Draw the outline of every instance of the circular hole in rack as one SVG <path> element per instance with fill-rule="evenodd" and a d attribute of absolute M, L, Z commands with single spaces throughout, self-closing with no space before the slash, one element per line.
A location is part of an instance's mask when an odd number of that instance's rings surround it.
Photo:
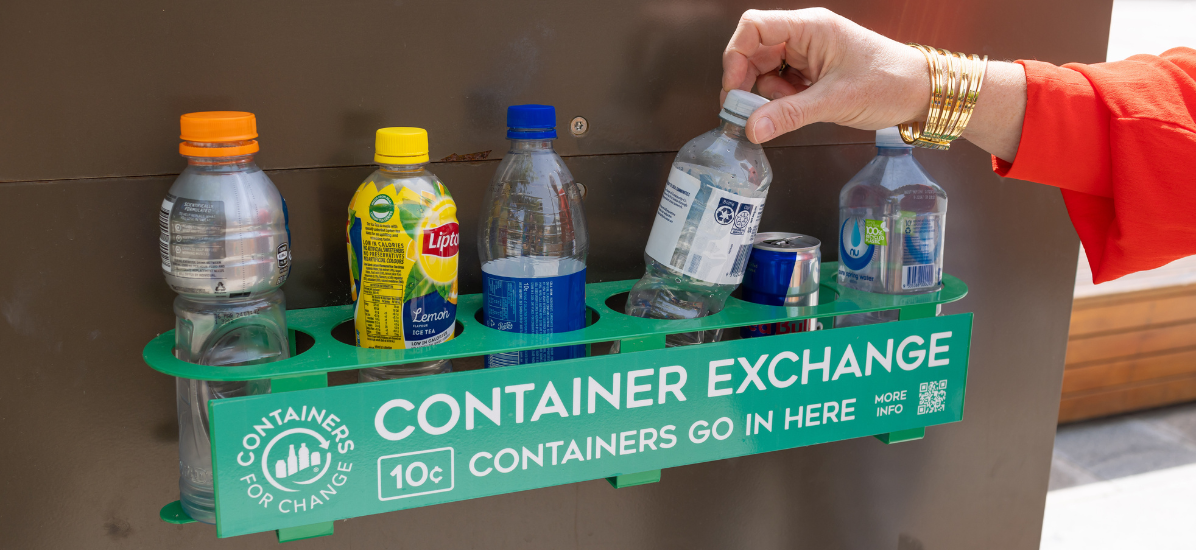
<path fill-rule="evenodd" d="M 333 338 L 342 343 L 356 347 L 356 339 L 354 319 L 350 318 L 335 326 L 331 331 Z M 455 321 L 455 325 L 454 338 L 458 337 L 464 332 L 464 325 L 459 321 Z"/>
<path fill-rule="evenodd" d="M 313 336 L 307 333 L 297 329 L 290 329 L 294 332 L 295 352 L 293 356 L 299 355 L 309 350 L 314 346 L 315 340 Z"/>
<path fill-rule="evenodd" d="M 605 300 L 605 305 L 617 313 L 625 314 L 627 301 L 628 300 L 629 292 L 623 292 L 611 296 Z"/>

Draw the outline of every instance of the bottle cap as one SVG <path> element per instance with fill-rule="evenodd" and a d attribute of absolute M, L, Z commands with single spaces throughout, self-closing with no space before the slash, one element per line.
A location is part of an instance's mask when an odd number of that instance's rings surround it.
<path fill-rule="evenodd" d="M 227 111 L 211 111 L 184 114 L 180 118 L 180 139 L 185 141 L 179 145 L 180 153 L 185 156 L 198 157 L 221 157 L 238 156 L 256 153 L 259 149 L 255 115 L 247 112 Z M 185 142 L 218 143 L 247 142 L 247 143 L 223 147 L 196 147 Z"/>
<path fill-rule="evenodd" d="M 723 108 L 720 114 L 720 118 L 739 125 L 746 125 L 747 120 L 754 111 L 770 101 L 763 97 L 749 92 L 745 92 L 741 90 L 731 90 L 727 95 L 723 103 Z"/>
<path fill-rule="evenodd" d="M 899 148 L 912 149 L 913 146 L 905 143 L 902 139 L 899 131 L 897 127 L 889 127 L 876 131 L 875 143 L 877 147 L 886 148 Z"/>
<path fill-rule="evenodd" d="M 404 165 L 417 164 L 429 162 L 429 156 L 428 135 L 426 129 L 410 127 L 390 127 L 377 130 L 376 135 L 375 155 L 374 159 L 377 163 L 397 165 Z"/>
<path fill-rule="evenodd" d="M 557 135 L 555 130 L 556 115 L 554 106 L 546 105 L 528 104 L 511 106 L 507 110 L 508 139 L 555 139 Z"/>

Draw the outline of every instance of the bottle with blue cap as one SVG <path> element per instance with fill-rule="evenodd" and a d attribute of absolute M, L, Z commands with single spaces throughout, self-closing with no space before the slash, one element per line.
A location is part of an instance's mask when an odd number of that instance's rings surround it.
<path fill-rule="evenodd" d="M 518 105 L 507 108 L 508 138 L 511 144 L 485 194 L 479 226 L 478 246 L 483 275 L 484 319 L 488 327 L 504 331 L 534 334 L 567 332 L 584 328 L 586 320 L 585 299 L 585 272 L 589 241 L 579 188 L 560 156 L 554 150 L 556 115 L 554 107 L 545 105 Z M 484 361 L 487 368 L 584 357 L 586 346 L 578 345 L 488 355 Z"/>
<path fill-rule="evenodd" d="M 744 128 L 748 117 L 768 100 L 755 94 L 734 90 L 728 93 L 719 116 L 722 121 L 718 127 L 691 140 L 679 152 L 672 166 L 645 251 L 646 273 L 630 292 L 625 312 L 634 316 L 661 319 L 686 319 L 706 316 L 721 311 L 728 296 L 742 280 L 773 174 L 762 147 L 749 141 Z M 666 345 L 670 347 L 716 341 L 722 331 L 701 331 L 667 336 Z"/>
<path fill-rule="evenodd" d="M 838 280 L 841 286 L 869 292 L 887 294 L 915 294 L 935 291 L 941 288 L 947 195 L 912 155 L 912 146 L 903 143 L 896 126 L 876 131 L 877 156 L 845 185 L 840 193 L 839 254 Z M 837 317 L 836 327 L 896 320 L 897 310 Z"/>

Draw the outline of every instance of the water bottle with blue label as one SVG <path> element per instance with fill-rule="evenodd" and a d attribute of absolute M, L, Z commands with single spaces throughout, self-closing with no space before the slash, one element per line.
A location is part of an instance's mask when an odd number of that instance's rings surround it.
<path fill-rule="evenodd" d="M 688 319 L 706 316 L 721 311 L 729 295 L 741 283 L 773 175 L 763 148 L 747 139 L 745 125 L 748 117 L 768 100 L 755 94 L 734 90 L 728 93 L 720 113 L 721 125 L 689 141 L 678 153 L 670 171 L 645 250 L 646 273 L 629 293 L 625 311 L 629 315 L 657 319 Z M 717 341 L 722 331 L 712 330 L 668 335 L 665 346 L 671 347 Z"/>
<path fill-rule="evenodd" d="M 478 246 L 483 275 L 484 317 L 487 327 L 505 331 L 534 334 L 566 332 L 584 328 L 586 321 L 585 296 L 585 265 L 589 242 L 580 191 L 571 174 L 553 147 L 555 136 L 555 107 L 544 105 L 509 106 L 507 116 L 511 145 L 485 194 L 479 226 Z M 488 355 L 485 362 L 487 368 L 584 357 L 585 345 L 577 345 Z"/>
<path fill-rule="evenodd" d="M 893 294 L 915 294 L 935 291 L 941 289 L 947 195 L 912 156 L 912 147 L 901 140 L 897 128 L 880 129 L 876 134 L 877 156 L 843 187 L 840 197 L 838 281 L 843 286 L 874 293 Z M 895 320 L 896 310 L 840 317 L 835 326 Z"/>

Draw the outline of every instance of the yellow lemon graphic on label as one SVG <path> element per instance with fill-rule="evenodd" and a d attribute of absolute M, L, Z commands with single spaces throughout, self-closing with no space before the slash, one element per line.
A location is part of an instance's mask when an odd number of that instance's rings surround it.
<path fill-rule="evenodd" d="M 438 284 L 455 283 L 458 268 L 459 226 L 455 217 L 456 211 L 455 201 L 446 197 L 438 200 L 429 206 L 419 224 L 417 239 L 419 255 L 418 262 L 427 278 Z"/>

